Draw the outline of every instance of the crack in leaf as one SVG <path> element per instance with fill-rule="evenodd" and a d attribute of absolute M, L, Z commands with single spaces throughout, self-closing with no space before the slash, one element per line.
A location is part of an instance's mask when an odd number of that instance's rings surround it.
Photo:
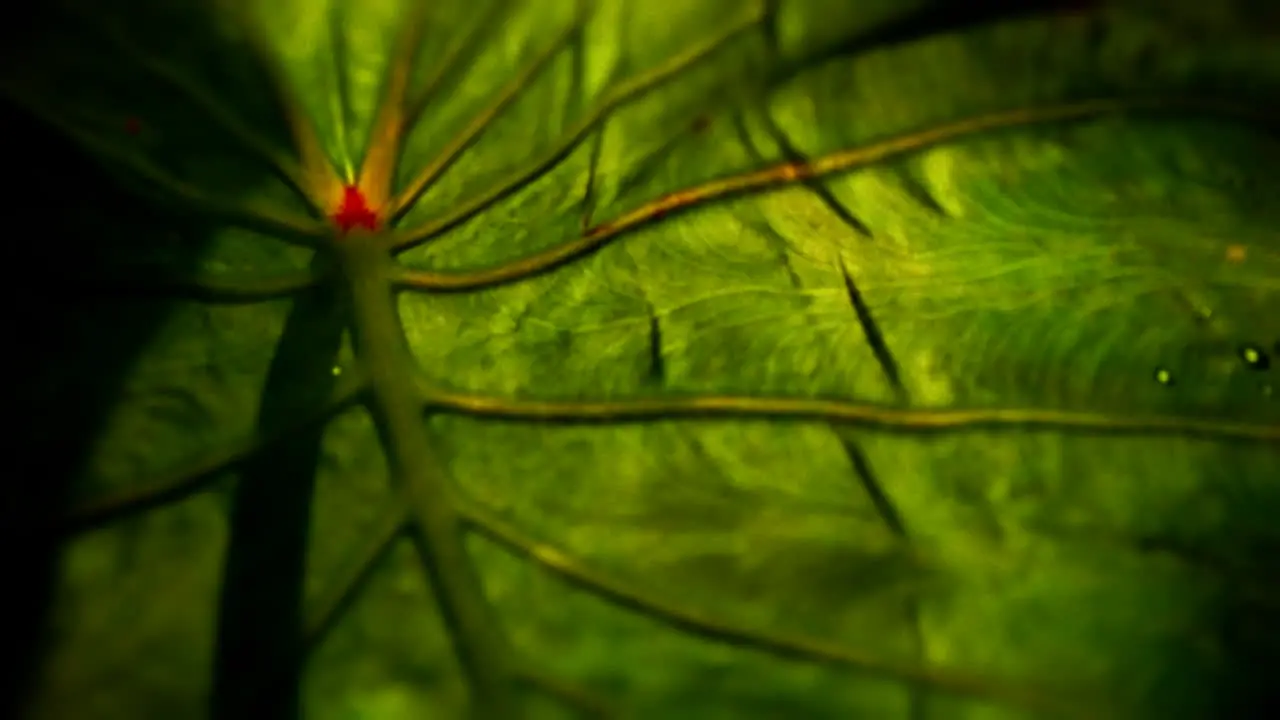
<path fill-rule="evenodd" d="M 848 458 L 861 487 L 869 498 L 887 527 L 897 536 L 905 540 L 909 537 L 901 514 L 897 509 L 872 470 L 864 452 L 852 439 L 841 435 L 841 444 Z"/>
<path fill-rule="evenodd" d="M 666 378 L 666 368 L 664 347 L 660 316 L 650 307 L 648 341 L 649 351 L 649 374 L 652 381 L 661 386 Z"/>
<path fill-rule="evenodd" d="M 883 374 L 888 381 L 898 399 L 904 402 L 908 399 L 907 391 L 902 381 L 898 363 L 890 350 L 881 330 L 857 285 L 855 283 L 846 265 L 841 263 L 841 274 L 849 303 L 866 340 Z"/>
<path fill-rule="evenodd" d="M 847 225 L 855 233 L 867 239 L 874 239 L 874 235 L 866 223 L 859 219 L 845 204 L 838 201 L 827 187 L 821 183 L 814 181 L 819 178 L 809 178 L 802 182 L 831 210 L 834 215 Z M 787 136 L 767 114 L 762 123 L 767 133 L 782 150 L 783 155 L 789 163 L 801 165 L 810 163 L 801 151 L 793 145 Z"/>

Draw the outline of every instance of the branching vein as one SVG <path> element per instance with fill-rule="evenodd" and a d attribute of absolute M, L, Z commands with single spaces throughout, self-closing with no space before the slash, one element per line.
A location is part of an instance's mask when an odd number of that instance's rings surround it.
<path fill-rule="evenodd" d="M 490 287 L 518 281 L 550 270 L 596 250 L 629 231 L 714 201 L 852 170 L 945 143 L 988 132 L 1047 123 L 1081 120 L 1108 114 L 1145 111 L 1185 112 L 1261 123 L 1273 118 L 1247 107 L 1199 99 L 1157 98 L 1144 100 L 1104 99 L 982 115 L 805 161 L 792 161 L 672 192 L 606 222 L 594 226 L 579 237 L 525 257 L 483 269 L 469 271 L 439 272 L 405 269 L 397 280 L 400 287 L 433 292 L 453 292 Z M 395 244 L 400 250 L 416 245 L 419 239 L 443 232 L 445 221 L 441 220 L 438 226 L 424 227 L 399 237 Z M 458 214 L 460 221 L 481 209 L 486 203 L 465 204 Z"/>
<path fill-rule="evenodd" d="M 426 165 L 391 201 L 391 217 L 394 222 L 403 217 L 417 200 L 444 171 L 448 169 L 468 147 L 472 145 L 501 112 L 519 97 L 531 82 L 568 43 L 581 28 L 581 18 L 577 18 L 544 50 L 509 82 L 497 95 L 494 101 L 470 122 L 466 128 L 448 144 L 434 160 Z"/>
<path fill-rule="evenodd" d="M 114 520 L 186 498 L 205 488 L 231 470 L 272 447 L 287 436 L 322 424 L 353 405 L 365 391 L 365 382 L 359 372 L 352 372 L 339 381 L 329 402 L 321 411 L 292 427 L 272 435 L 256 435 L 229 443 L 155 478 L 120 491 L 91 500 L 70 510 L 55 531 L 64 534 L 79 533 L 99 527 Z"/>
<path fill-rule="evenodd" d="M 371 529 L 345 560 L 330 582 L 308 603 L 302 631 L 304 648 L 310 649 L 319 644 L 336 621 L 364 587 L 397 538 L 401 537 L 408 521 L 403 499 L 393 495 L 377 515 Z"/>
<path fill-rule="evenodd" d="M 616 110 L 683 72 L 706 58 L 758 22 L 760 14 L 757 8 L 743 19 L 728 26 L 726 31 L 648 71 L 614 87 L 590 112 L 568 131 L 546 152 L 498 183 L 489 191 L 462 203 L 451 213 L 398 234 L 395 244 L 397 252 L 410 249 L 457 226 L 546 172 L 576 147 L 590 132 L 598 127 Z"/>

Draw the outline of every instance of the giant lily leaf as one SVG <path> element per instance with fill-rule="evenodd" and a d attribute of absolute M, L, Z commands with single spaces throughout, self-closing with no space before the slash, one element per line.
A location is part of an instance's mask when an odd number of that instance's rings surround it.
<path fill-rule="evenodd" d="M 1268 692 L 1265 668 L 1280 659 L 1280 410 L 1271 358 L 1280 353 L 1280 148 L 1274 134 L 1280 51 L 1263 20 L 1225 2 L 1199 13 L 1149 2 L 1015 14 L 918 2 L 536 0 L 127 0 L 111 7 L 49 1 L 9 28 L 2 87 L 26 122 L 16 202 L 44 224 L 14 243 L 18 317 L 19 448 L 5 495 L 5 543 L 23 554 L 8 649 L 26 668 L 11 679 L 14 714 L 31 719 L 548 717 L 727 718 L 1241 717 Z"/>

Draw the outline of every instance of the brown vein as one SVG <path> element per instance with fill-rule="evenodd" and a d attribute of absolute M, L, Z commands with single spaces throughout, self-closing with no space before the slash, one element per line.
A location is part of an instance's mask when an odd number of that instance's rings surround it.
<path fill-rule="evenodd" d="M 382 208 L 388 201 L 402 148 L 410 108 L 407 99 L 410 78 L 421 46 L 426 24 L 426 11 L 429 6 L 426 2 L 411 3 L 408 15 L 403 24 L 404 29 L 397 38 L 386 82 L 368 142 L 368 149 L 361 165 L 358 183 L 371 207 Z"/>
<path fill-rule="evenodd" d="M 992 427 L 1038 427 L 1095 432 L 1138 434 L 1168 434 L 1226 438 L 1262 442 L 1280 442 L 1280 425 L 1168 416 L 1122 416 L 1091 412 L 1027 408 L 907 408 L 822 399 L 706 395 L 663 398 L 642 398 L 607 401 L 559 401 L 502 398 L 424 387 L 422 391 L 428 409 L 476 416 L 516 420 L 591 423 L 620 422 L 679 417 L 763 417 L 822 420 L 901 431 L 940 431 Z"/>
<path fill-rule="evenodd" d="M 479 270 L 447 272 L 404 269 L 396 280 L 401 287 L 426 291 L 450 292 L 498 285 L 523 279 L 549 270 L 602 247 L 625 232 L 713 201 L 848 171 L 985 132 L 1084 119 L 1110 114 L 1143 111 L 1185 111 L 1249 121 L 1275 119 L 1249 108 L 1200 99 L 1154 98 L 1150 99 L 1101 99 L 981 115 L 899 136 L 806 161 L 792 161 L 674 191 L 608 221 L 596 225 L 577 238 L 522 258 Z M 400 249 L 413 245 L 421 230 L 409 234 L 396 242 Z"/>

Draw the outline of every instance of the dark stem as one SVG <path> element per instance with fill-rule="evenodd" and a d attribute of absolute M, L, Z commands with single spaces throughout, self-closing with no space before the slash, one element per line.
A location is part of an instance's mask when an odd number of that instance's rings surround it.
<path fill-rule="evenodd" d="M 450 488 L 422 418 L 422 401 L 416 389 L 413 361 L 402 333 L 395 304 L 394 266 L 389 244 L 383 236 L 358 232 L 338 241 L 339 263 L 348 287 L 356 355 L 369 381 L 369 406 L 387 455 L 391 478 L 408 502 L 413 533 L 444 621 L 451 633 L 457 654 L 470 682 L 474 717 L 516 720 L 522 716 L 515 696 L 517 690 L 510 662 L 511 654 L 498 620 L 485 595 L 479 577 L 465 547 L 463 522 L 454 504 Z"/>
<path fill-rule="evenodd" d="M 215 657 L 211 716 L 216 720 L 234 720 L 252 715 L 287 720 L 298 717 L 302 666 L 302 601 L 312 498 L 324 429 L 322 424 L 289 436 L 266 453 L 253 457 L 243 465 L 232 500 L 229 543 L 223 575 Z M 294 304 L 271 365 L 259 416 L 259 432 L 264 436 L 329 406 L 335 381 L 330 370 L 344 334 L 336 300 L 329 288 L 320 287 L 302 296 Z M 273 679 L 266 688 L 261 685 L 264 676 Z"/>

